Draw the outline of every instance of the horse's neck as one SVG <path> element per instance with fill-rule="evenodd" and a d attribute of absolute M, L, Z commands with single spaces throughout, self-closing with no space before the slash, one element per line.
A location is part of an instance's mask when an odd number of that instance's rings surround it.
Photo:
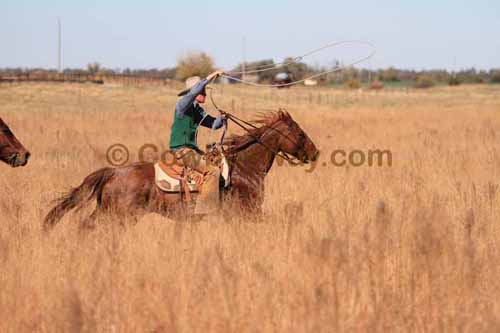
<path fill-rule="evenodd" d="M 236 154 L 236 162 L 232 169 L 240 174 L 244 174 L 251 177 L 259 177 L 263 178 L 271 168 L 275 158 L 278 147 L 277 139 L 276 141 L 275 138 L 263 136 L 260 140 L 261 143 L 255 142 L 246 149 L 241 151 Z"/>

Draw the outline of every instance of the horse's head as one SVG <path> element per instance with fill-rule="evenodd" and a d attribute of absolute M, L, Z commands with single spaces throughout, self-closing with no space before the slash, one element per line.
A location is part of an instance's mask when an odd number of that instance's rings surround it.
<path fill-rule="evenodd" d="M 313 142 L 308 136 L 292 118 L 288 112 L 280 111 L 276 113 L 277 120 L 271 126 L 279 135 L 277 136 L 278 150 L 285 153 L 293 156 L 305 163 L 316 160 L 319 154 L 319 152 Z"/>
<path fill-rule="evenodd" d="M 30 154 L 17 139 L 6 124 L 5 124 L 0 117 L 0 161 L 2 161 L 9 164 L 13 167 L 17 167 L 26 165 L 30 156 Z"/>

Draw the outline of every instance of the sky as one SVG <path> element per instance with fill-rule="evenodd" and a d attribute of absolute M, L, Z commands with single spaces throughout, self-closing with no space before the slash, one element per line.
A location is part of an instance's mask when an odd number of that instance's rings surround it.
<path fill-rule="evenodd" d="M 382 0 L 375 1 L 255 0 L 242 2 L 225 0 L 200 1 L 196 0 L 173 1 L 147 0 L 136 1 L 124 0 L 64 0 L 45 1 L 25 0 L 0 0 L 0 67 L 32 67 L 57 68 L 57 19 L 61 17 L 62 29 L 63 67 L 82 68 L 94 60 L 109 68 L 163 68 L 175 66 L 178 57 L 190 51 L 203 51 L 215 58 L 216 66 L 228 71 L 244 59 L 248 61 L 267 59 L 282 61 L 285 56 L 299 56 L 310 50 L 332 42 L 347 40 L 360 40 L 372 43 L 376 49 L 375 56 L 358 67 L 374 69 L 393 67 L 419 70 L 442 68 L 452 70 L 474 67 L 480 69 L 500 68 L 500 0 L 434 0 L 404 1 Z M 370 53 L 370 49 L 360 44 L 327 48 L 306 61 L 314 65 L 329 66 L 336 59 L 348 64 Z"/>

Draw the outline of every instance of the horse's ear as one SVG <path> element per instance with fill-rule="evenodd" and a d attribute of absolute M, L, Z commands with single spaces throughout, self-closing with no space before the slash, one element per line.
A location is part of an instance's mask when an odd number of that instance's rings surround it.
<path fill-rule="evenodd" d="M 278 110 L 277 115 L 279 120 L 289 121 L 288 120 L 289 117 L 290 119 L 290 116 L 288 112 L 283 108 L 280 107 Z"/>
<path fill-rule="evenodd" d="M 280 119 L 284 121 L 288 124 L 292 124 L 291 123 L 293 120 L 291 116 L 288 111 L 285 110 L 280 108 L 279 115 Z"/>

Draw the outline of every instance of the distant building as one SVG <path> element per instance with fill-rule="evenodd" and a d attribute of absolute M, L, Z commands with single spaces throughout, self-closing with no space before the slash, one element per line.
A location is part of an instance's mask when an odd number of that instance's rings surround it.
<path fill-rule="evenodd" d="M 317 82 L 319 81 L 311 79 L 307 79 L 304 81 L 304 85 L 309 86 L 315 86 L 319 83 Z"/>

